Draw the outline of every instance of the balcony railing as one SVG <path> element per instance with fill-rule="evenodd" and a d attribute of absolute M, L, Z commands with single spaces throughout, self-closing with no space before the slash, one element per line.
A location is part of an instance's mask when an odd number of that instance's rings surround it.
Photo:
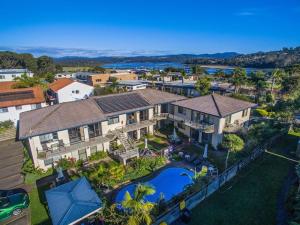
<path fill-rule="evenodd" d="M 223 131 L 229 133 L 233 133 L 237 132 L 242 129 L 243 129 L 243 125 L 242 124 L 234 123 L 232 124 L 226 124 L 224 128 L 223 127 Z"/>
<path fill-rule="evenodd" d="M 201 130 L 202 132 L 209 133 L 213 133 L 215 129 L 215 125 L 212 123 L 205 122 L 201 121 L 197 122 L 191 120 L 187 120 L 184 118 L 177 116 L 178 115 L 169 114 L 169 118 L 177 121 L 180 122 L 185 123 L 183 124 L 192 128 Z"/>
<path fill-rule="evenodd" d="M 110 151 L 110 153 L 111 155 L 116 157 L 117 158 L 122 160 L 126 160 L 134 157 L 138 157 L 139 156 L 139 152 L 138 148 L 132 148 L 134 149 L 126 150 L 118 150 Z"/>
<path fill-rule="evenodd" d="M 65 154 L 84 148 L 98 144 L 107 142 L 111 140 L 112 136 L 97 136 L 99 137 L 90 138 L 89 140 L 85 141 L 81 141 L 70 143 L 70 145 L 66 145 L 61 141 L 59 141 L 59 144 L 54 144 L 53 146 L 49 147 L 48 147 L 45 145 L 43 145 L 43 149 L 42 151 L 38 151 L 37 149 L 37 157 L 40 159 L 45 159 L 60 155 Z"/>

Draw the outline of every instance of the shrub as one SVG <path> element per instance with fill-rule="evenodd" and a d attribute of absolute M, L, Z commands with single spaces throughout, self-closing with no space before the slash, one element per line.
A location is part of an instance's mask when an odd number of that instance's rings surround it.
<path fill-rule="evenodd" d="M 107 157 L 107 153 L 104 151 L 101 151 L 97 152 L 91 155 L 89 158 L 90 161 L 94 161 L 106 158 Z"/>
<path fill-rule="evenodd" d="M 243 139 L 241 139 L 238 135 L 234 134 L 228 134 L 224 135 L 224 138 L 222 143 L 222 147 L 230 151 L 237 152 L 243 149 L 244 147 L 244 143 Z"/>
<path fill-rule="evenodd" d="M 268 117 L 269 116 L 269 112 L 263 109 L 256 109 L 256 111 L 260 116 L 264 117 Z"/>
<path fill-rule="evenodd" d="M 0 122 L 0 133 L 2 133 L 6 131 L 6 130 L 11 128 L 15 125 L 14 124 L 11 120 L 7 120 L 7 121 Z"/>

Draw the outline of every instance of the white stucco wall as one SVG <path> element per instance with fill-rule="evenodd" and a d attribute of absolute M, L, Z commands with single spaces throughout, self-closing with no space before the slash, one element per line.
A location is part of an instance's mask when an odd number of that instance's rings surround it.
<path fill-rule="evenodd" d="M 16 106 L 6 107 L 8 108 L 8 112 L 5 112 L 1 113 L 0 111 L 0 121 L 12 120 L 16 125 L 19 119 L 20 113 L 32 110 L 32 106 L 31 104 L 29 105 L 21 105 L 22 109 L 16 109 Z M 46 103 L 41 103 L 41 106 L 44 107 L 46 106 Z"/>
<path fill-rule="evenodd" d="M 58 103 L 75 101 L 78 100 L 87 98 L 85 97 L 87 96 L 91 96 L 93 93 L 94 87 L 78 82 L 74 82 L 57 91 L 57 93 Z M 76 91 L 79 91 L 78 95 L 77 93 L 76 95 Z"/>

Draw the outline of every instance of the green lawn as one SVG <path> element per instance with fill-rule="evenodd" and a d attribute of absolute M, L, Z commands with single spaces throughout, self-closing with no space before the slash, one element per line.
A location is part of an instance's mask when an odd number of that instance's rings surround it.
<path fill-rule="evenodd" d="M 269 155 L 265 155 L 261 158 L 254 162 L 229 184 L 225 185 L 221 190 L 215 193 L 197 207 L 192 210 L 192 218 L 191 225 L 205 224 L 206 225 L 248 225 L 268 225 L 275 224 L 276 214 L 276 205 L 277 197 L 284 179 L 288 172 L 289 167 L 292 163 L 286 160 Z M 274 145 L 273 149 L 268 149 L 282 154 L 282 150 L 289 148 L 292 152 L 296 146 L 296 139 L 286 137 Z"/>
<path fill-rule="evenodd" d="M 40 191 L 41 189 L 40 193 L 36 187 L 34 188 L 33 188 L 29 195 L 30 199 L 31 220 L 32 224 L 33 225 L 51 225 L 51 222 L 44 205 L 41 201 L 43 201 L 43 198 L 39 195 L 41 195 L 41 191 L 45 191 L 47 189 L 45 188 L 41 188 Z"/>
<path fill-rule="evenodd" d="M 32 188 L 29 194 L 30 202 L 31 219 L 32 225 L 46 225 L 51 224 L 50 219 L 48 215 L 44 203 L 43 205 L 44 198 L 43 194 L 46 189 L 49 189 L 46 187 L 42 187 L 38 189 L 36 185 L 36 180 L 49 175 L 53 172 L 52 170 L 48 170 L 46 173 L 42 174 L 26 174 L 25 179 L 25 183 L 32 186 Z"/>

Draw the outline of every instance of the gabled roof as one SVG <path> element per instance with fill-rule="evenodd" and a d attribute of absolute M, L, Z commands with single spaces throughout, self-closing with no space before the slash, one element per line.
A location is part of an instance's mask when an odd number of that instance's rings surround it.
<path fill-rule="evenodd" d="M 0 108 L 3 107 L 7 107 L 24 105 L 35 104 L 45 102 L 45 100 L 42 87 L 35 86 L 37 87 L 23 88 L 13 88 L 14 86 L 17 82 L 11 81 L 7 81 L 9 82 L 1 82 L 0 85 Z"/>
<path fill-rule="evenodd" d="M 67 78 L 62 78 L 55 80 L 53 83 L 49 84 L 49 89 L 50 89 L 55 92 L 56 92 L 61 89 L 65 87 L 74 82 L 74 80 Z"/>
<path fill-rule="evenodd" d="M 102 96 L 71 102 L 67 102 L 31 111 L 20 113 L 19 130 L 19 138 L 24 139 L 30 137 L 53 132 L 90 124 L 106 120 L 111 116 L 122 114 L 138 110 L 143 110 L 152 107 L 156 104 L 160 104 L 185 99 L 185 97 L 152 89 L 145 89 L 137 91 L 129 92 L 118 94 L 114 94 Z"/>
<path fill-rule="evenodd" d="M 43 134 L 75 127 L 98 122 L 104 120 L 105 116 L 98 106 L 95 104 L 93 99 L 86 99 L 72 102 L 68 102 L 51 106 L 46 107 L 32 111 L 24 112 L 20 114 L 19 131 L 19 136 L 21 139 L 27 137 Z"/>
<path fill-rule="evenodd" d="M 245 109 L 250 108 L 255 106 L 255 104 L 230 97 L 224 96 L 217 94 L 210 94 L 212 95 L 208 95 L 194 98 L 186 100 L 173 103 L 175 105 L 190 109 L 223 118 L 231 114 L 241 111 Z"/>
<path fill-rule="evenodd" d="M 67 225 L 73 222 L 83 219 L 96 212 L 102 207 L 102 203 L 96 193 L 91 187 L 91 186 L 85 177 L 72 181 L 49 190 L 45 192 L 46 197 L 53 225 Z"/>

